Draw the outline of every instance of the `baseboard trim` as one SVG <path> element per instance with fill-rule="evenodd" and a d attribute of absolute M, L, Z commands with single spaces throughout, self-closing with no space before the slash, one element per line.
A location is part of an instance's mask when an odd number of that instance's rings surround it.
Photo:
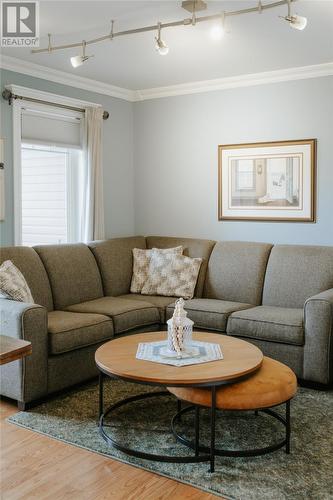
<path fill-rule="evenodd" d="M 302 387 L 316 390 L 323 391 L 327 391 L 333 389 L 333 382 L 332 382 L 328 384 L 324 384 L 322 383 L 309 381 L 301 379 L 298 379 L 298 384 Z"/>

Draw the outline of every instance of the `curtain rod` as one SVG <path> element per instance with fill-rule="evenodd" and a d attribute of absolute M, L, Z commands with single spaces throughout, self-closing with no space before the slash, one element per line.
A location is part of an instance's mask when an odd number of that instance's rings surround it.
<path fill-rule="evenodd" d="M 10 91 L 10 90 L 6 89 L 2 92 L 2 97 L 6 100 L 8 101 L 9 105 L 11 105 L 12 101 L 18 99 L 24 100 L 26 101 L 49 105 L 61 108 L 84 113 L 85 109 L 58 103 L 50 102 L 43 100 L 27 97 L 22 96 L 14 94 Z M 106 120 L 109 118 L 109 112 L 107 111 L 103 111 L 103 119 Z"/>

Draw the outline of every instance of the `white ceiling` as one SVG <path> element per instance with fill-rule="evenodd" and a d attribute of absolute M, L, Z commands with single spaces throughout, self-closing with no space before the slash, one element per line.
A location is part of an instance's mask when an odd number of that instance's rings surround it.
<path fill-rule="evenodd" d="M 268 10 L 260 14 L 248 14 L 227 19 L 228 34 L 220 41 L 212 41 L 209 36 L 210 23 L 164 29 L 161 36 L 170 47 L 169 55 L 161 57 L 155 50 L 153 32 L 117 38 L 87 48 L 87 53 L 96 55 L 80 68 L 73 69 L 69 60 L 71 56 L 80 52 L 72 49 L 51 54 L 31 54 L 28 48 L 10 48 L 1 50 L 3 54 L 106 83 L 133 90 L 150 88 L 203 80 L 324 63 L 333 61 L 333 0 L 300 0 L 292 4 L 293 12 L 308 17 L 308 27 L 303 31 L 293 30 L 277 16 L 286 14 L 286 6 Z M 106 1 L 58 1 L 40 0 L 41 47 L 47 44 L 47 33 L 52 33 L 54 43 L 68 43 L 106 34 L 110 31 L 110 19 L 116 19 L 115 31 L 134 28 L 151 24 L 182 19 L 190 15 L 180 7 L 181 1 L 138 0 Z M 224 1 L 208 1 L 208 13 L 216 13 L 256 5 L 256 0 L 238 0 Z M 272 0 L 262 0 L 266 3 Z"/>

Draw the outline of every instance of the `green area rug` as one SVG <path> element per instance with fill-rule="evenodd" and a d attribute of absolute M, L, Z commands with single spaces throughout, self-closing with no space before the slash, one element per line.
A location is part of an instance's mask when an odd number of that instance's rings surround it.
<path fill-rule="evenodd" d="M 323 392 L 301 388 L 292 403 L 292 440 L 291 455 L 286 455 L 283 449 L 265 456 L 252 458 L 231 458 L 217 457 L 215 473 L 209 474 L 209 463 L 193 464 L 172 464 L 147 461 L 128 456 L 108 446 L 99 434 L 97 424 L 98 400 L 98 387 L 95 382 L 76 390 L 57 397 L 29 411 L 18 413 L 7 419 L 13 423 L 60 440 L 166 476 L 229 499 L 246 500 L 271 499 L 275 500 L 284 499 L 301 500 L 305 499 L 326 500 L 333 498 L 333 391 Z M 191 452 L 182 445 L 177 443 L 170 431 L 170 420 L 176 409 L 176 401 L 172 396 L 154 398 L 133 403 L 128 407 L 117 410 L 108 430 L 118 440 L 149 452 L 184 455 Z M 256 417 L 252 412 L 243 414 L 218 413 L 217 424 L 217 443 L 223 443 L 223 447 L 235 448 L 263 446 L 282 437 L 284 432 L 282 425 L 263 413 Z M 155 389 L 124 382 L 108 380 L 105 384 L 105 401 L 111 404 L 125 397 Z M 177 428 L 191 438 L 194 419 L 189 413 Z M 202 441 L 209 440 L 209 411 L 202 410 Z M 284 413 L 284 406 L 277 410 Z"/>

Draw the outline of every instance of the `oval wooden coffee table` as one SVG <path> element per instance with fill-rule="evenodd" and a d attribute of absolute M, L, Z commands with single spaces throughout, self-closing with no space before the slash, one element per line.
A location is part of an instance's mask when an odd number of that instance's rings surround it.
<path fill-rule="evenodd" d="M 145 459 L 167 462 L 178 462 L 185 463 L 210 461 L 210 471 L 214 472 L 215 456 L 215 424 L 216 402 L 216 388 L 223 385 L 243 380 L 260 368 L 263 360 L 263 354 L 257 347 L 245 341 L 228 336 L 203 332 L 193 332 L 194 340 L 220 344 L 224 359 L 201 364 L 178 367 L 136 359 L 136 354 L 139 343 L 166 340 L 167 333 L 163 332 L 136 334 L 111 340 L 97 349 L 95 356 L 96 364 L 100 372 L 99 383 L 99 426 L 100 432 L 105 441 L 121 451 L 130 455 Z M 105 417 L 117 409 L 138 400 L 165 395 L 171 395 L 169 391 L 146 393 L 127 398 L 114 404 L 104 411 L 103 390 L 103 379 L 105 375 L 109 377 L 145 385 L 161 387 L 203 387 L 211 391 L 211 437 L 209 454 L 205 455 L 185 456 L 179 457 L 153 454 L 129 448 L 114 440 L 106 431 L 104 425 Z"/>

